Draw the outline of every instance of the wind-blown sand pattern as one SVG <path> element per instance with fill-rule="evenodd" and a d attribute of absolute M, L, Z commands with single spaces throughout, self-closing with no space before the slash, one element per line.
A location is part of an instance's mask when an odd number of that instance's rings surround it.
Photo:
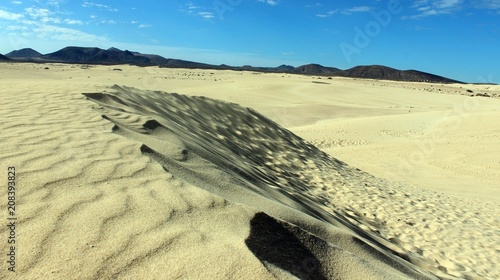
<path fill-rule="evenodd" d="M 488 213 L 488 208 L 474 207 L 471 213 L 450 208 L 449 198 L 437 196 L 433 193 L 417 192 L 408 187 L 393 184 L 376 178 L 331 157 L 280 126 L 252 110 L 202 97 L 190 97 L 182 95 L 140 91 L 132 88 L 115 87 L 115 94 L 84 94 L 89 98 L 100 104 L 105 118 L 115 123 L 114 132 L 144 143 L 140 151 L 161 163 L 165 169 L 181 176 L 194 184 L 215 192 L 231 200 L 236 198 L 224 194 L 238 191 L 233 188 L 242 188 L 253 191 L 264 198 L 278 202 L 318 219 L 339 226 L 344 226 L 355 232 L 362 240 L 378 248 L 398 255 L 440 276 L 450 275 L 460 277 L 483 275 L 493 269 L 498 259 L 489 259 L 487 255 L 471 255 L 467 248 L 487 248 L 495 239 L 476 240 L 474 232 L 495 236 L 492 226 L 499 222 L 498 217 L 481 217 L 481 213 Z M 469 234 L 451 244 L 448 227 L 458 225 Z M 480 258 L 484 261 L 485 270 L 477 270 L 477 262 Z M 241 196 L 235 199 L 241 203 L 246 203 Z M 447 256 L 454 256 L 457 260 L 450 260 Z M 429 218 L 429 212 L 438 217 Z M 492 251 L 490 257 L 499 257 Z M 131 117 L 134 121 L 128 124 Z"/>
<path fill-rule="evenodd" d="M 390 109 L 365 108 L 375 117 L 355 118 L 340 105 L 321 108 L 305 104 L 296 107 L 303 118 L 277 118 L 284 123 L 290 123 L 291 132 L 251 109 L 213 99 L 149 91 L 136 88 L 166 88 L 172 83 L 170 90 L 194 94 L 202 88 L 172 78 L 160 85 L 154 76 L 149 84 L 142 84 L 145 69 L 124 66 L 123 74 L 101 66 L 82 70 L 78 66 L 50 65 L 51 70 L 44 70 L 45 65 L 6 65 L 0 76 L 1 107 L 0 169 L 14 164 L 18 171 L 18 250 L 16 275 L 4 274 L 7 265 L 1 257 L 0 275 L 12 279 L 179 279 L 421 279 L 444 278 L 499 279 L 500 232 L 496 185 L 492 185 L 489 199 L 471 198 L 427 190 L 378 178 L 332 157 L 338 153 L 344 161 L 358 162 L 370 170 L 370 159 L 362 154 L 372 155 L 385 138 L 404 147 L 406 139 L 425 139 L 423 121 L 438 119 L 439 113 L 429 111 L 423 101 L 417 118 L 412 114 L 398 115 Z M 496 150 L 489 150 L 490 160 L 476 145 L 456 157 L 471 157 L 471 167 L 466 168 L 439 147 L 444 144 L 452 152 L 465 140 L 483 144 L 483 149 L 494 146 L 498 128 L 494 122 L 482 123 L 495 117 L 497 100 L 480 99 L 481 111 L 463 119 L 459 128 L 437 142 L 436 157 L 429 161 L 437 167 L 466 172 L 469 176 L 484 175 L 480 182 L 495 182 L 498 174 L 495 168 L 476 168 L 486 163 L 497 164 Z M 275 86 L 277 77 L 242 73 L 253 80 L 249 83 L 237 80 L 241 73 L 217 73 L 212 76 L 228 78 L 222 86 L 231 88 L 232 79 L 244 89 L 252 84 L 267 92 L 284 90 Z M 355 81 L 331 81 L 332 85 L 311 83 L 308 77 L 298 76 L 288 83 L 320 91 L 333 85 L 341 91 Z M 252 105 L 271 115 L 292 109 L 262 105 L 243 95 L 224 99 Z M 479 125 L 482 132 L 473 141 L 465 137 Z M 0 209 L 6 209 L 6 189 L 0 190 Z M 359 103 L 363 95 L 353 95 L 346 100 Z M 328 117 L 339 113 L 345 120 L 335 122 Z M 135 87 L 109 86 L 112 80 Z M 203 81 L 198 86 L 220 88 L 211 82 Z M 390 118 L 399 119 L 405 126 L 391 125 Z M 296 134 L 325 149 L 326 154 Z M 451 124 L 442 121 L 431 125 L 439 127 Z M 7 228 L 1 227 L 0 236 L 7 236 Z M 380 158 L 381 165 L 390 163 L 389 158 Z M 485 186 L 478 186 L 481 195 L 487 193 Z M 442 95 L 443 104 L 453 99 Z M 320 109 L 310 115 L 308 107 Z M 6 178 L 2 174 L 0 181 L 5 186 Z M 1 218 L 5 221 L 7 211 L 2 211 Z M 357 148 L 360 152 L 358 157 L 352 157 Z M 197 78 L 210 72 L 200 71 Z"/>

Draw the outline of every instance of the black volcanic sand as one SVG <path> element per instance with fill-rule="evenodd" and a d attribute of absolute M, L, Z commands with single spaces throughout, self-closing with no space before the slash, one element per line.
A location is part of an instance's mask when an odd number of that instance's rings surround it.
<path fill-rule="evenodd" d="M 332 157 L 252 109 L 203 97 L 194 97 L 171 93 L 145 91 L 127 87 L 115 86 L 108 92 L 83 94 L 99 105 L 96 109 L 108 120 L 115 124 L 113 132 L 143 144 L 141 148 L 142 153 L 157 161 L 169 172 L 199 187 L 222 196 L 231 201 L 248 205 L 266 213 L 258 214 L 251 223 L 251 232 L 246 242 L 248 247 L 261 262 L 270 267 L 279 267 L 303 279 L 317 279 L 336 278 L 331 254 L 325 258 L 328 246 L 343 247 L 342 242 L 330 239 L 312 226 L 300 229 L 311 220 L 338 228 L 339 232 L 349 232 L 351 245 L 385 264 L 401 278 L 403 274 L 410 278 L 459 277 L 476 276 L 475 272 L 463 264 L 445 264 L 429 257 L 418 247 L 419 236 L 434 234 L 435 229 L 426 229 L 424 221 L 430 217 L 426 209 L 446 204 L 431 193 L 413 193 L 411 187 L 397 185 L 372 176 Z M 293 236 L 305 231 L 315 232 L 313 244 L 324 244 L 323 249 L 307 247 Z M 399 233 L 408 231 L 414 232 L 416 237 Z M 457 220 L 449 223 L 462 223 L 461 216 L 457 215 Z M 479 221 L 477 227 L 488 227 Z M 305 256 L 297 260 L 296 254 Z"/>

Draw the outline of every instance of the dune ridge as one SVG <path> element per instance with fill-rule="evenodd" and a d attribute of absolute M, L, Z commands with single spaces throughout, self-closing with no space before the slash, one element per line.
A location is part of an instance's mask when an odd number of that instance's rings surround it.
<path fill-rule="evenodd" d="M 443 278 L 494 277 L 498 275 L 495 265 L 498 261 L 494 251 L 474 250 L 474 248 L 488 248 L 495 239 L 494 225 L 499 222 L 497 217 L 488 215 L 489 205 L 483 204 L 472 206 L 470 211 L 461 211 L 453 206 L 451 198 L 428 191 L 417 190 L 409 186 L 392 183 L 372 176 L 333 158 L 302 139 L 251 109 L 202 97 L 189 97 L 177 94 L 147 91 L 126 87 L 114 86 L 111 92 L 99 93 L 85 93 L 87 97 L 100 105 L 99 109 L 104 118 L 114 123 L 114 132 L 142 143 L 141 152 L 156 160 L 167 170 L 198 186 L 234 201 L 248 205 L 249 201 L 234 193 L 242 190 L 249 195 L 248 189 L 264 198 L 341 228 L 346 228 L 360 239 L 388 257 L 400 256 L 392 259 L 400 263 L 402 258 L 412 263 L 408 268 L 422 277 L 431 277 L 426 271 Z M 450 241 L 451 226 L 466 231 L 455 235 L 455 239 Z M 491 238 L 476 239 L 474 233 L 487 233 Z"/>

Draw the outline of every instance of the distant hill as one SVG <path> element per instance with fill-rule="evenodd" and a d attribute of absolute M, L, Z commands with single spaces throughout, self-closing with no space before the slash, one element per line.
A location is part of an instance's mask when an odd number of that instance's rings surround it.
<path fill-rule="evenodd" d="M 440 76 L 419 71 L 415 70 L 399 70 L 392 68 L 384 66 L 378 65 L 372 65 L 370 66 L 358 66 L 336 73 L 338 76 L 363 78 L 370 79 L 392 80 L 397 81 L 429 82 L 446 83 L 459 83 L 461 82 Z"/>
<path fill-rule="evenodd" d="M 208 64 L 189 61 L 177 59 L 167 59 L 163 62 L 165 63 L 160 64 L 161 67 L 174 68 L 179 68 L 200 69 L 219 69 L 219 67 L 215 65 L 212 65 Z"/>
<path fill-rule="evenodd" d="M 114 48 L 106 50 L 98 48 L 72 47 L 67 47 L 58 51 L 44 55 L 38 58 L 39 61 L 63 62 L 70 63 L 82 63 L 105 64 L 123 64 L 146 65 L 152 65 L 150 59 L 142 56 L 135 55 L 129 51 L 122 51 Z"/>
<path fill-rule="evenodd" d="M 319 75 L 323 74 L 332 75 L 337 73 L 342 70 L 332 67 L 327 67 L 317 64 L 308 64 L 306 65 L 301 66 L 294 68 L 296 69 L 290 70 L 294 73 L 305 74 L 310 74 Z"/>
<path fill-rule="evenodd" d="M 1 54 L 0 55 L 0 61 L 6 61 L 11 60 L 9 58 Z"/>
<path fill-rule="evenodd" d="M 154 65 L 163 65 L 167 63 L 168 63 L 169 59 L 167 59 L 161 56 L 153 54 L 143 54 L 136 52 L 132 52 L 133 54 L 137 56 L 141 56 L 146 58 L 149 59 L 150 63 Z"/>
<path fill-rule="evenodd" d="M 285 71 L 290 71 L 296 68 L 290 65 L 281 65 L 279 66 L 275 69 Z"/>
<path fill-rule="evenodd" d="M 153 54 L 144 54 L 126 50 L 124 51 L 113 47 L 106 50 L 94 47 L 84 47 L 70 46 L 49 54 L 42 55 L 32 49 L 23 49 L 11 52 L 7 56 L 16 61 L 51 62 L 113 65 L 124 64 L 128 64 L 140 66 L 155 66 L 171 68 L 206 69 L 244 71 L 250 71 L 272 73 L 283 73 L 340 77 L 345 77 L 402 81 L 448 83 L 460 83 L 459 81 L 415 70 L 400 70 L 381 65 L 357 66 L 346 70 L 342 70 L 334 67 L 328 67 L 317 64 L 309 64 L 296 67 L 288 65 L 281 65 L 277 67 L 259 67 L 247 65 L 242 66 L 216 65 L 202 63 L 178 59 L 168 58 Z M 0 56 L 0 60 L 6 60 L 8 57 Z"/>
<path fill-rule="evenodd" d="M 16 50 L 15 50 L 6 54 L 6 56 L 12 59 L 22 59 L 27 60 L 35 58 L 41 56 L 42 54 L 35 50 L 30 48 L 22 48 L 24 49 Z"/>

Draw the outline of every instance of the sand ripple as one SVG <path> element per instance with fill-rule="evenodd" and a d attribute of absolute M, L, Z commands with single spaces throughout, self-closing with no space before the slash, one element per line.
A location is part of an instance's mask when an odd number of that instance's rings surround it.
<path fill-rule="evenodd" d="M 372 176 L 333 158 L 302 139 L 251 109 L 207 98 L 138 90 L 131 88 L 115 86 L 111 92 L 84 94 L 99 105 L 104 118 L 114 123 L 113 132 L 142 143 L 141 152 L 161 163 L 164 168 L 194 185 L 201 187 L 237 202 L 255 206 L 244 198 L 234 196 L 235 188 L 250 190 L 266 200 L 272 201 L 299 211 L 324 222 L 349 230 L 363 242 L 373 247 L 386 256 L 397 256 L 413 264 L 412 269 L 423 272 L 428 271 L 442 278 L 463 278 L 500 277 L 497 265 L 500 261 L 499 254 L 498 206 L 476 201 L 468 201 L 389 182 Z M 83 202 L 99 199 L 98 193 Z"/>

